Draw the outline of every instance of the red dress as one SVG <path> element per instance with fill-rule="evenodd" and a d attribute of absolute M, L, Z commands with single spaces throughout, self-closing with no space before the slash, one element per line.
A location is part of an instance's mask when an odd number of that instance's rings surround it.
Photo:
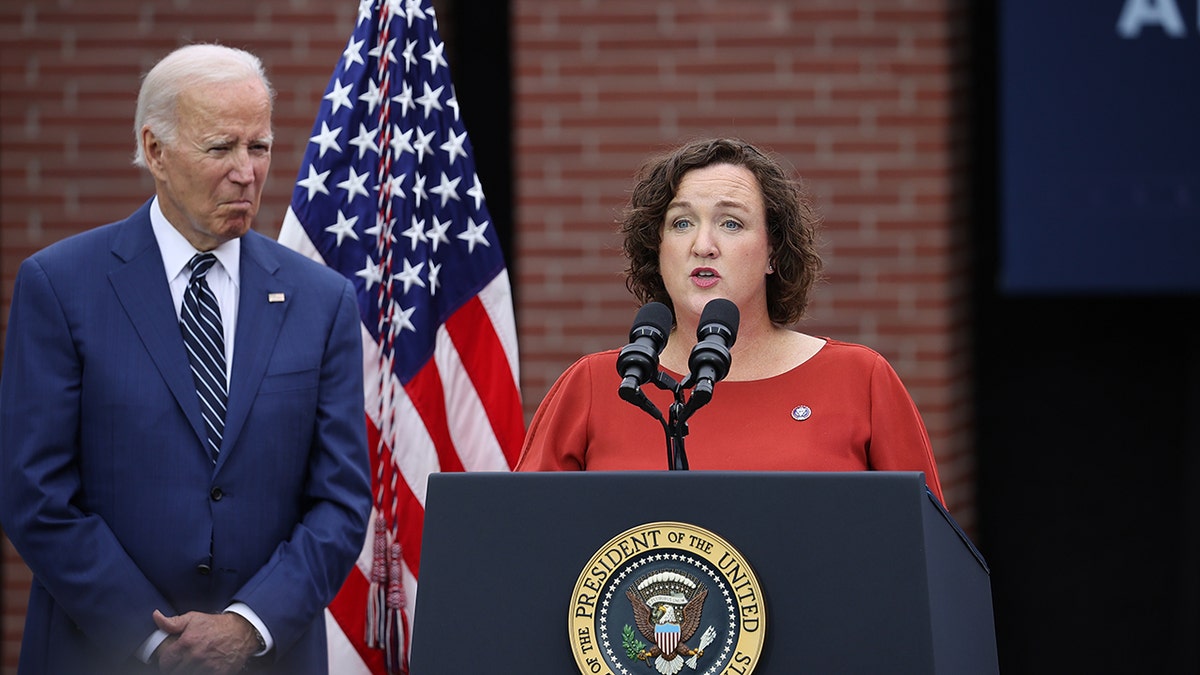
<path fill-rule="evenodd" d="M 930 440 L 917 408 L 893 368 L 880 354 L 862 345 L 829 340 L 811 359 L 780 375 L 760 380 L 717 382 L 711 402 L 690 417 L 684 445 L 691 470 L 814 471 L 900 470 L 924 472 L 929 489 L 944 502 Z M 667 468 L 666 436 L 660 423 L 644 411 L 618 397 L 621 379 L 616 369 L 617 349 L 584 356 L 561 375 L 540 405 L 530 425 L 516 471 L 593 470 L 655 470 Z M 674 395 L 649 383 L 641 388 L 666 418 Z"/>

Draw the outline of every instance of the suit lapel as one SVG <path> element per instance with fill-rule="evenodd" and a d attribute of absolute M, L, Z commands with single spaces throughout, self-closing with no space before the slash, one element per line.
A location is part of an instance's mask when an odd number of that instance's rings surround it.
<path fill-rule="evenodd" d="M 264 376 L 277 342 L 288 304 L 294 300 L 291 286 L 285 284 L 274 275 L 279 269 L 278 262 L 270 252 L 263 237 L 252 231 L 243 237 L 241 247 L 239 306 L 230 387 L 222 448 L 218 468 L 227 456 L 225 450 L 234 448 Z"/>
<path fill-rule="evenodd" d="M 188 419 L 202 448 L 206 434 L 193 379 L 164 270 L 162 256 L 155 241 L 149 219 L 148 203 L 125 222 L 113 243 L 112 254 L 124 262 L 109 273 L 109 280 L 118 299 L 171 392 Z"/>

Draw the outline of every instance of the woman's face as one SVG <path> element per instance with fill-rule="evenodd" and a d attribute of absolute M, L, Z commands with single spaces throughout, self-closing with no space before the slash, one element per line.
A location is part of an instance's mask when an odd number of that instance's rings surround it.
<path fill-rule="evenodd" d="M 665 215 L 659 252 L 660 271 L 680 325 L 695 326 L 706 303 L 718 296 L 737 304 L 744 321 L 747 315 L 766 315 L 766 276 L 771 254 L 763 197 L 756 176 L 744 167 L 728 164 L 716 164 L 692 170 L 684 175 Z"/>

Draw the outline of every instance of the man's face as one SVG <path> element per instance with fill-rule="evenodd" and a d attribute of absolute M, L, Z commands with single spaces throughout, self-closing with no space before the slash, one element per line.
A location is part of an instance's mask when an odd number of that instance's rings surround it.
<path fill-rule="evenodd" d="M 143 127 L 142 143 L 164 215 L 197 250 L 209 250 L 248 231 L 258 210 L 271 159 L 271 105 L 268 92 L 256 77 L 239 82 L 193 86 L 180 95 L 177 106 L 178 123 L 177 136 L 171 143 Z"/>

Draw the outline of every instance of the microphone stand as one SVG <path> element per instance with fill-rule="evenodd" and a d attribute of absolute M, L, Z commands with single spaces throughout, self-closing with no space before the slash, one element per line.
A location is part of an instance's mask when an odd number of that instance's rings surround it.
<path fill-rule="evenodd" d="M 686 418 L 681 414 L 684 410 L 684 405 L 681 400 L 677 400 L 669 407 L 669 419 L 667 436 L 668 452 L 668 466 L 670 470 L 689 470 L 684 444 L 684 438 L 688 432 Z"/>
<path fill-rule="evenodd" d="M 687 470 L 688 466 L 684 449 L 683 438 L 687 433 L 686 417 L 683 413 L 685 406 L 680 383 L 662 371 L 658 371 L 653 381 L 658 388 L 673 392 L 675 399 L 669 409 L 669 420 L 664 418 L 661 412 L 634 381 L 626 380 L 618 390 L 621 398 L 648 413 L 660 423 L 664 431 L 666 442 L 668 468 L 672 470 Z"/>
<path fill-rule="evenodd" d="M 653 381 L 655 385 L 674 394 L 675 401 L 669 407 L 668 420 L 664 421 L 656 408 L 653 413 L 663 426 L 666 437 L 668 466 L 669 470 L 690 470 L 686 454 L 684 439 L 688 433 L 687 421 L 696 410 L 711 400 L 711 383 L 707 388 L 697 387 L 690 398 L 685 402 L 683 393 L 684 387 L 667 374 L 659 371 Z"/>

